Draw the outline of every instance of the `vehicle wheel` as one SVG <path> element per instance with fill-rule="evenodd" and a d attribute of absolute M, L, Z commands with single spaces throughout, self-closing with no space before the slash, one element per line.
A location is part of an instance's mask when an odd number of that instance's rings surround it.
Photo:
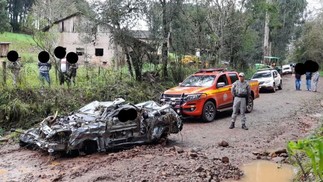
<path fill-rule="evenodd" d="M 280 90 L 282 90 L 282 80 L 281 80 L 279 85 L 278 88 Z"/>
<path fill-rule="evenodd" d="M 64 155 L 66 155 L 71 157 L 75 157 L 79 156 L 79 150 L 71 150 L 69 151 Z"/>
<path fill-rule="evenodd" d="M 215 105 L 212 101 L 208 101 L 204 104 L 203 108 L 202 119 L 204 122 L 209 122 L 213 121 L 216 115 L 216 109 Z"/>
<path fill-rule="evenodd" d="M 19 145 L 20 147 L 24 147 L 28 145 L 29 144 L 20 140 L 19 141 Z"/>
<path fill-rule="evenodd" d="M 84 151 L 84 153 L 88 154 L 92 154 L 96 152 L 97 152 L 98 147 L 96 141 L 88 140 L 84 141 L 83 144 L 82 151 Z"/>
<path fill-rule="evenodd" d="M 276 91 L 276 86 L 274 82 L 272 92 L 275 93 Z"/>
<path fill-rule="evenodd" d="M 253 108 L 253 97 L 250 95 L 248 99 L 248 102 L 246 108 L 246 113 L 248 113 L 252 112 Z"/>

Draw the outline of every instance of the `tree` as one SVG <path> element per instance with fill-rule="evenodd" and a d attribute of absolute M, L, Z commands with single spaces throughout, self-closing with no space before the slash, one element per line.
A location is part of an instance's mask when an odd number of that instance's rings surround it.
<path fill-rule="evenodd" d="M 0 25 L 1 23 L 0 29 L 0 33 L 5 32 L 3 31 L 8 31 L 10 26 L 8 16 L 6 6 L 7 8 L 7 4 L 6 0 L 0 0 Z"/>
<path fill-rule="evenodd" d="M 168 73 L 167 69 L 168 63 L 169 40 L 171 35 L 171 24 L 174 18 L 179 15 L 178 13 L 180 10 L 183 0 L 171 0 L 167 2 L 167 0 L 159 0 L 162 10 L 162 54 L 163 72 L 163 76 L 164 78 L 168 77 Z"/>
<path fill-rule="evenodd" d="M 316 61 L 322 66 L 323 66 L 323 32 L 322 33 L 323 25 L 322 19 L 323 17 L 323 12 L 322 12 L 315 18 L 305 23 L 305 25 L 302 30 L 302 36 L 298 39 L 297 40 L 294 45 L 295 48 L 291 55 L 291 60 L 295 61 L 296 62 L 303 62 L 308 59 Z"/>
<path fill-rule="evenodd" d="M 25 25 L 29 11 L 30 11 L 35 1 L 36 0 L 7 0 L 8 4 L 8 11 L 9 13 L 10 23 L 14 32 L 20 32 L 23 28 Z"/>
<path fill-rule="evenodd" d="M 133 76 L 134 78 L 133 69 L 134 67 L 135 76 L 136 80 L 141 81 L 142 64 L 143 64 L 142 60 L 143 56 L 147 52 L 141 51 L 142 45 L 138 41 L 132 37 L 130 30 L 137 24 L 138 20 L 143 18 L 146 10 L 146 0 L 139 0 L 135 1 L 131 0 L 107 0 L 103 2 L 96 2 L 96 7 L 99 11 L 98 21 L 98 25 L 104 25 L 108 27 L 111 31 L 112 36 L 112 40 L 116 47 L 121 45 L 123 53 L 126 57 L 126 60 L 129 72 L 132 78 Z"/>
<path fill-rule="evenodd" d="M 53 53 L 57 45 L 57 37 L 59 32 L 55 29 L 49 29 L 49 27 L 55 26 L 54 23 L 56 21 L 67 17 L 73 14 L 78 13 L 89 15 L 91 12 L 88 4 L 85 0 L 80 1 L 72 0 L 37 0 L 32 8 L 32 9 L 28 16 L 28 29 L 32 34 L 33 39 L 36 43 L 40 50 L 47 51 L 50 55 L 51 61 L 54 65 L 56 79 L 58 79 L 59 66 L 59 62 Z M 46 31 L 42 30 L 46 29 Z"/>
<path fill-rule="evenodd" d="M 30 23 L 32 26 L 38 28 L 36 29 L 41 29 L 47 26 L 51 26 L 55 21 L 60 20 L 78 12 L 84 14 L 89 14 L 90 10 L 88 3 L 84 0 L 78 0 L 80 1 L 74 0 L 35 0 L 35 4 L 32 8 L 32 13 L 30 13 L 31 18 Z"/>
<path fill-rule="evenodd" d="M 289 45 L 293 39 L 297 39 L 295 32 L 296 32 L 296 27 L 301 25 L 303 23 L 303 19 L 307 4 L 306 0 L 291 0 L 289 1 L 275 1 L 274 4 L 275 8 L 272 8 L 270 28 L 270 38 L 272 42 L 272 51 L 273 55 L 283 58 L 280 60 L 282 60 L 286 57 L 288 43 Z"/>

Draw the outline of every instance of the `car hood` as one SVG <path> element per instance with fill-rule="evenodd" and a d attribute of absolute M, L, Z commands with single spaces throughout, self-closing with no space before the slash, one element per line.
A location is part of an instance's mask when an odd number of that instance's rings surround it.
<path fill-rule="evenodd" d="M 209 89 L 209 87 L 184 87 L 178 86 L 176 87 L 175 87 L 165 91 L 164 94 L 189 94 L 202 93 Z"/>

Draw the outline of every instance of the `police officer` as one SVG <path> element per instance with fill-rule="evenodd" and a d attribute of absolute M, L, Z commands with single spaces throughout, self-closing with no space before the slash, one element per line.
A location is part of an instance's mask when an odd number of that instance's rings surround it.
<path fill-rule="evenodd" d="M 249 130 L 248 129 L 245 124 L 246 120 L 245 114 L 247 102 L 248 97 L 251 93 L 250 87 L 247 81 L 245 81 L 245 75 L 242 71 L 240 74 L 239 72 L 239 80 L 233 83 L 232 87 L 231 92 L 234 98 L 233 109 L 232 118 L 232 122 L 229 128 L 232 129 L 235 127 L 235 123 L 238 113 L 239 109 L 240 109 L 242 128 L 242 129 L 247 130 Z"/>

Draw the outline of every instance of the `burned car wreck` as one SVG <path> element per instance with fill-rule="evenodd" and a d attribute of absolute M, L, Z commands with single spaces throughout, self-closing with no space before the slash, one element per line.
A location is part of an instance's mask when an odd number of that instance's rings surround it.
<path fill-rule="evenodd" d="M 57 112 L 54 116 L 49 116 L 42 121 L 38 127 L 29 129 L 20 135 L 20 146 L 35 146 L 41 149 L 46 150 L 51 154 L 55 152 L 64 152 L 68 153 L 74 151 L 81 151 L 87 153 L 93 153 L 99 151 L 105 151 L 112 148 L 125 145 L 142 144 L 156 142 L 172 133 L 177 133 L 181 131 L 183 126 L 182 121 L 170 105 L 159 105 L 153 101 L 148 101 L 134 105 L 125 103 L 125 100 L 119 98 L 113 101 L 103 102 L 94 101 L 88 104 L 77 111 L 69 114 L 68 116 L 57 116 Z"/>

